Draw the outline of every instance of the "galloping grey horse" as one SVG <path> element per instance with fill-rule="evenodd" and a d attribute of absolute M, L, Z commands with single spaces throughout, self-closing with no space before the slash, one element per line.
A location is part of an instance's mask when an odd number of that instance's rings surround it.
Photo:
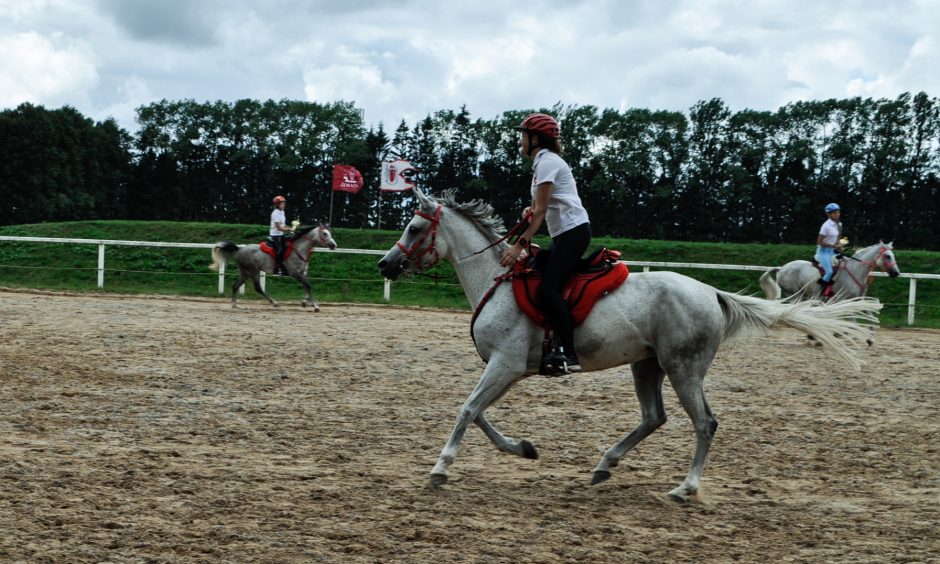
<path fill-rule="evenodd" d="M 584 372 L 630 364 L 643 418 L 636 429 L 606 451 L 594 471 L 592 483 L 605 481 L 627 452 L 667 421 L 661 392 L 664 378 L 668 377 L 684 408 L 693 421 L 697 443 L 690 471 L 684 481 L 668 494 L 674 499 L 684 501 L 695 497 L 717 422 L 705 398 L 703 379 L 723 341 L 781 324 L 814 335 L 854 368 L 860 365 L 857 352 L 868 333 L 856 320 L 860 318 L 876 323 L 881 304 L 871 298 L 860 298 L 819 307 L 819 302 L 784 303 L 725 292 L 673 272 L 632 273 L 625 283 L 598 302 L 589 317 L 575 332 L 576 345 Z M 532 442 L 505 437 L 488 422 L 484 412 L 520 380 L 538 373 L 544 332 L 518 308 L 510 284 L 494 285 L 494 278 L 506 272 L 499 264 L 499 257 L 506 244 L 491 245 L 505 232 L 501 221 L 494 215 L 492 207 L 479 201 L 458 204 L 450 191 L 436 199 L 414 190 L 420 206 L 396 245 L 377 264 L 384 277 L 394 280 L 403 274 L 426 270 L 443 258 L 451 261 L 472 307 L 477 308 L 486 294 L 491 297 L 480 310 L 472 329 L 477 351 L 486 364 L 480 380 L 462 406 L 452 432 L 431 473 L 431 485 L 444 485 L 468 424 L 475 423 L 499 450 L 532 460 L 539 456 Z M 433 347 L 433 334 L 422 337 Z"/>
<path fill-rule="evenodd" d="M 877 268 L 894 278 L 900 275 L 892 243 L 880 243 L 857 250 L 851 257 L 844 257 L 838 260 L 838 271 L 833 280 L 834 299 L 844 299 L 865 296 L 871 281 L 869 277 L 872 271 Z M 759 283 L 768 299 L 779 299 L 786 296 L 796 296 L 802 299 L 819 297 L 823 287 L 817 282 L 821 275 L 809 260 L 794 260 L 781 267 L 770 270 L 761 275 Z"/>
<path fill-rule="evenodd" d="M 237 308 L 237 291 L 248 279 L 252 279 L 255 290 L 276 307 L 280 305 L 262 289 L 260 282 L 260 272 L 272 273 L 275 267 L 275 259 L 260 249 L 260 245 L 254 244 L 239 246 L 230 241 L 221 241 L 212 250 L 213 263 L 208 267 L 216 271 L 223 260 L 227 260 L 234 254 L 240 274 L 232 289 L 232 307 Z M 309 258 L 315 246 L 326 247 L 334 250 L 337 245 L 326 225 L 299 227 L 290 238 L 293 243 L 293 251 L 284 262 L 285 271 L 302 285 L 305 293 L 305 300 L 301 302 L 304 307 L 313 306 L 315 311 L 319 311 L 319 305 L 313 301 L 311 287 L 307 279 L 307 269 Z"/>

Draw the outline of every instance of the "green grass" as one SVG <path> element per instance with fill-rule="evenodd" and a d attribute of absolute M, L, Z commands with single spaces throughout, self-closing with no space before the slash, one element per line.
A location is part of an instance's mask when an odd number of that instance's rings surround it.
<path fill-rule="evenodd" d="M 0 286 L 139 294 L 169 294 L 217 297 L 217 274 L 206 267 L 211 261 L 209 249 L 186 249 L 107 246 L 104 289 L 97 289 L 97 247 L 93 245 L 31 243 L 0 241 Z M 113 221 L 87 221 L 6 226 L 0 229 L 0 235 L 43 237 L 210 243 L 226 239 L 241 244 L 264 240 L 267 226 L 206 223 Z M 702 243 L 596 238 L 594 244 L 622 250 L 625 261 L 643 261 L 739 264 L 778 266 L 790 260 L 810 257 L 812 245 L 771 245 Z M 323 302 L 383 303 L 383 281 L 376 268 L 377 255 L 313 253 L 310 271 L 316 300 Z M 433 270 L 439 278 L 418 277 L 394 282 L 391 295 L 394 304 L 468 309 L 468 304 L 451 266 L 443 262 Z M 886 304 L 881 318 L 884 325 L 906 325 L 909 280 L 877 278 L 869 294 Z M 757 272 L 689 269 L 678 271 L 724 290 L 760 293 Z M 400 231 L 335 229 L 334 236 L 341 248 L 388 250 L 400 236 Z M 917 326 L 940 327 L 940 280 L 919 280 L 917 287 Z M 940 252 L 910 251 L 902 247 L 895 252 L 902 272 L 940 274 Z M 301 288 L 292 280 L 268 277 L 267 290 L 278 300 L 301 299 Z M 235 278 L 231 270 L 226 276 L 226 294 Z M 251 287 L 241 299 L 259 299 Z"/>

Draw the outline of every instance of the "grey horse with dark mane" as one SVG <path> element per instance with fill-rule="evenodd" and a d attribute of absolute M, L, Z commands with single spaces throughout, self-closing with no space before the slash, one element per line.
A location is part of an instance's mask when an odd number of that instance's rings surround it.
<path fill-rule="evenodd" d="M 209 265 L 210 269 L 217 270 L 222 262 L 234 257 L 239 269 L 239 277 L 232 287 L 232 307 L 237 308 L 237 294 L 239 289 L 248 279 L 252 279 L 255 290 L 277 308 L 278 303 L 265 292 L 260 283 L 260 272 L 271 274 L 275 267 L 275 259 L 260 249 L 260 244 L 253 244 L 240 246 L 230 241 L 221 241 L 212 250 L 213 263 Z M 302 303 L 303 307 L 312 306 L 315 311 L 319 311 L 319 307 L 312 297 L 312 290 L 307 278 L 307 269 L 310 256 L 315 246 L 335 249 L 337 245 L 326 225 L 299 227 L 289 239 L 293 244 L 293 250 L 283 263 L 287 275 L 296 280 L 302 285 L 305 293 L 305 299 Z"/>

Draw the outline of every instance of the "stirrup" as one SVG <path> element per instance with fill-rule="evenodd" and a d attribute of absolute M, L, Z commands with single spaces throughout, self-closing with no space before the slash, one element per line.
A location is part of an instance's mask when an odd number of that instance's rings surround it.
<path fill-rule="evenodd" d="M 559 350 L 554 350 L 544 360 L 544 365 L 546 370 L 547 376 L 552 377 L 575 373 L 581 370 L 580 363 L 576 355 L 568 356 Z"/>

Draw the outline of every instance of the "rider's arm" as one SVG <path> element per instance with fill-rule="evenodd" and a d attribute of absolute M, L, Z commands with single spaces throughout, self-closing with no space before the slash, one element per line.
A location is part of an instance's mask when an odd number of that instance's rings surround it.
<path fill-rule="evenodd" d="M 529 227 L 524 231 L 515 244 L 505 251 L 502 256 L 500 262 L 501 266 L 507 266 L 513 263 L 518 257 L 526 245 L 531 242 L 532 237 L 538 232 L 544 220 L 548 207 L 554 185 L 551 181 L 537 185 L 536 195 L 532 202 L 531 210 L 532 214 L 529 220 Z"/>
<path fill-rule="evenodd" d="M 281 232 L 281 233 L 285 233 L 291 231 L 289 227 L 284 224 L 280 222 L 275 222 L 275 228 Z"/>

